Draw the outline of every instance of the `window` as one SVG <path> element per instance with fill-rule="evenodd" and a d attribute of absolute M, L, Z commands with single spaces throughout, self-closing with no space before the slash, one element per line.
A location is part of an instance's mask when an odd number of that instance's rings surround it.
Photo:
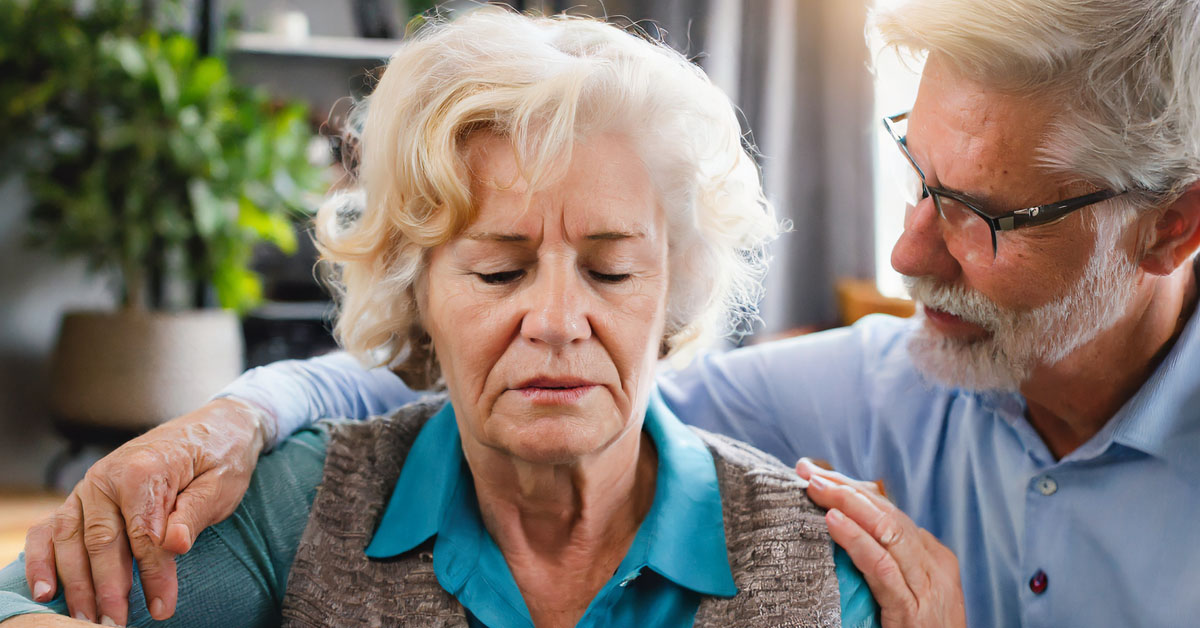
<path fill-rule="evenodd" d="M 910 108 L 916 96 L 920 70 L 923 60 L 899 55 L 892 49 L 884 49 L 877 35 L 872 33 L 870 41 L 871 52 L 875 67 L 874 99 L 875 103 L 873 155 L 875 183 L 875 251 L 877 288 L 884 296 L 907 297 L 902 278 L 890 265 L 891 250 L 903 229 L 904 207 L 900 190 L 908 174 L 902 160 L 890 159 L 896 148 L 878 119 Z M 887 9 L 900 4 L 902 0 L 875 0 L 875 6 L 880 9 Z"/>

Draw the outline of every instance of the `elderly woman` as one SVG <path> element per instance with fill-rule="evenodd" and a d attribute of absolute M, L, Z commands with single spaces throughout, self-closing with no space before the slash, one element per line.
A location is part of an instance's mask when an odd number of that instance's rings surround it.
<path fill-rule="evenodd" d="M 336 274 L 340 295 L 339 340 L 366 362 L 389 364 L 413 386 L 444 385 L 446 395 L 408 406 L 385 420 L 327 423 L 288 442 L 260 463 L 250 491 L 232 518 L 199 537 L 193 550 L 179 560 L 181 599 L 173 621 L 180 625 L 285 625 L 645 626 L 860 626 L 874 617 L 841 617 L 844 600 L 867 590 L 851 571 L 836 568 L 824 522 L 791 470 L 743 444 L 683 427 L 656 396 L 652 377 L 658 359 L 682 353 L 717 330 L 726 313 L 747 311 L 758 293 L 763 243 L 777 232 L 729 101 L 677 53 L 600 23 L 576 19 L 535 19 L 486 8 L 451 23 L 431 25 L 395 55 L 372 98 L 362 137 L 361 194 L 339 196 L 318 215 L 318 239 Z M 30 595 L 16 565 L 6 570 L 0 619 L 29 609 L 12 594 Z M 143 623 L 145 605 L 135 584 L 132 622 Z M 19 614 L 8 625 L 46 625 L 45 618 Z M 95 608 L 75 605 L 73 616 L 96 620 Z"/>

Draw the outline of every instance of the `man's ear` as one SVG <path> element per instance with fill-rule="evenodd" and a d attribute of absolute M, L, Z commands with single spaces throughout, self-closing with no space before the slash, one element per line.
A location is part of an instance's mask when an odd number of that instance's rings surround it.
<path fill-rule="evenodd" d="M 1154 237 L 1147 248 L 1139 265 L 1145 272 L 1156 275 L 1169 275 L 1187 260 L 1200 246 L 1200 182 L 1195 182 L 1186 190 L 1182 196 L 1160 212 L 1154 227 Z"/>

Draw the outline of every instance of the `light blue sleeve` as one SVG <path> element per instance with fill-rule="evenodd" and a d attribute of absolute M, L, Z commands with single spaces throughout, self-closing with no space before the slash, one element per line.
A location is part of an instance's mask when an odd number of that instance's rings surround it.
<path fill-rule="evenodd" d="M 843 628 L 881 628 L 879 608 L 861 573 L 854 565 L 844 550 L 835 544 L 834 549 L 835 572 L 837 576 L 841 603 L 841 622 Z"/>
<path fill-rule="evenodd" d="M 161 623 L 150 619 L 139 579 L 135 576 L 131 592 L 128 625 L 142 627 L 167 626 L 184 628 L 277 626 L 287 578 L 323 469 L 328 433 L 322 429 L 300 433 L 260 460 L 247 493 L 235 513 L 228 519 L 200 533 L 191 551 L 177 558 L 179 596 L 175 616 Z M 62 594 L 45 606 L 33 603 L 24 574 L 23 557 L 0 571 L 0 621 L 17 615 L 38 612 L 67 613 Z"/>
<path fill-rule="evenodd" d="M 400 378 L 386 368 L 364 369 L 358 361 L 345 352 L 336 352 L 306 360 L 287 360 L 249 370 L 219 393 L 218 397 L 232 397 L 251 402 L 263 408 L 276 419 L 276 445 L 286 439 L 290 434 L 323 418 L 342 418 L 361 419 L 388 413 L 419 398 L 423 394 L 408 388 Z"/>
<path fill-rule="evenodd" d="M 883 476 L 877 462 L 885 458 L 877 445 L 881 442 L 879 415 L 898 400 L 876 385 L 898 367 L 896 346 L 907 324 L 902 319 L 874 315 L 849 327 L 699 357 L 682 370 L 661 372 L 657 383 L 669 407 L 686 423 L 748 442 L 790 465 L 803 456 L 829 461 L 837 470 L 855 477 L 877 478 Z"/>

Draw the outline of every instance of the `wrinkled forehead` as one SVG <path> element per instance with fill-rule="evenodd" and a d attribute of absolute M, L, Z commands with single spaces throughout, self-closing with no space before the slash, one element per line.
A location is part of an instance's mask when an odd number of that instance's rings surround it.
<path fill-rule="evenodd" d="M 598 134 L 576 139 L 569 146 L 569 155 L 558 155 L 544 172 L 528 172 L 509 139 L 493 133 L 477 133 L 467 139 L 464 147 L 475 214 L 468 231 L 488 231 L 532 234 L 556 226 L 569 236 L 601 232 L 643 233 L 649 237 L 661 231 L 661 213 L 649 173 L 630 140 L 620 134 Z"/>
<path fill-rule="evenodd" d="M 1027 95 L 1010 93 L 988 87 L 952 69 L 935 54 L 927 60 L 908 126 L 909 147 L 917 158 L 942 170 L 941 179 L 965 168 L 994 172 L 1044 177 L 1047 173 L 1040 165 L 1039 156 L 1044 147 L 1057 109 L 1052 102 Z"/>

